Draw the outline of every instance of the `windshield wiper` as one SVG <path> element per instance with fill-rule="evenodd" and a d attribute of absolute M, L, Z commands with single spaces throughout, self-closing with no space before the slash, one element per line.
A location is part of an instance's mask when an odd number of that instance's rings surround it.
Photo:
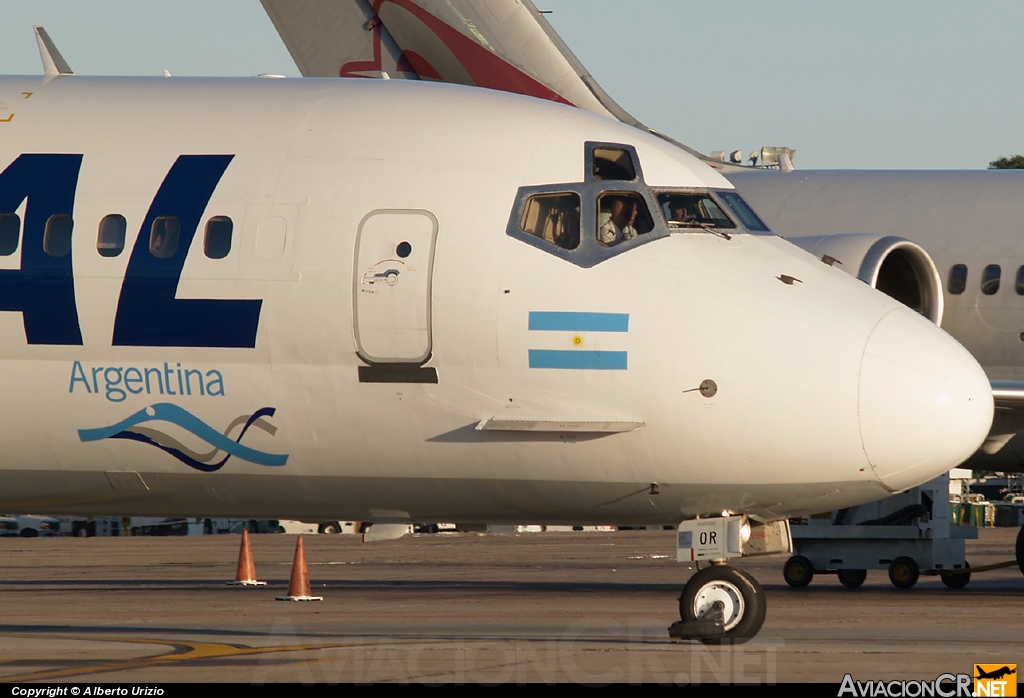
<path fill-rule="evenodd" d="M 700 224 L 699 227 L 703 230 L 714 235 L 720 236 L 726 240 L 731 240 L 731 235 L 722 230 L 716 228 L 712 228 L 704 224 Z"/>
<path fill-rule="evenodd" d="M 700 229 L 704 231 L 723 238 L 727 240 L 731 240 L 731 235 L 720 229 L 710 227 L 708 224 L 697 220 L 690 220 L 688 221 L 668 221 L 668 226 L 670 230 L 689 229 Z"/>

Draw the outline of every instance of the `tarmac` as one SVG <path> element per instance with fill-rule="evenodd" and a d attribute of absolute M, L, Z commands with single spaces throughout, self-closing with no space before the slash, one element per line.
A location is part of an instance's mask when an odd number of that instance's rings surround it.
<path fill-rule="evenodd" d="M 381 682 L 428 683 L 742 683 L 841 682 L 847 672 L 856 680 L 932 680 L 944 673 L 972 673 L 974 663 L 1024 663 L 1024 578 L 1016 566 L 976 574 L 962 591 L 947 589 L 936 576 L 926 576 L 910 591 L 893 588 L 885 571 L 870 571 L 863 588 L 846 590 L 833 575 L 819 575 L 803 590 L 787 587 L 780 572 L 785 558 L 765 558 L 738 563 L 760 581 L 767 594 L 768 616 L 760 635 L 745 645 L 716 647 L 669 639 L 667 627 L 678 618 L 678 595 L 694 569 L 675 560 L 674 531 L 620 531 L 616 532 L 427 534 L 365 544 L 350 534 L 304 536 L 312 590 L 323 602 L 275 602 L 287 588 L 296 536 L 260 535 L 251 537 L 257 575 L 269 585 L 243 589 L 224 584 L 234 577 L 240 536 L 228 535 L 170 538 L 0 539 L 0 679 L 8 682 L 153 684 L 170 682 L 301 683 Z M 1012 560 L 1017 529 L 985 529 L 966 548 L 972 567 Z"/>

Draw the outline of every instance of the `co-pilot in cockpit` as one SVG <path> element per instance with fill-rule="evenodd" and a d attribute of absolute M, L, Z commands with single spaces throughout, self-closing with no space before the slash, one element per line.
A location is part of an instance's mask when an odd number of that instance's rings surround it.
<path fill-rule="evenodd" d="M 597 239 L 600 244 L 606 247 L 610 247 L 651 231 L 654 226 L 643 198 L 636 193 L 626 192 L 601 194 L 598 201 Z"/>
<path fill-rule="evenodd" d="M 707 191 L 696 193 L 658 193 L 658 200 L 669 228 L 690 227 L 709 227 L 731 229 L 736 227 Z"/>

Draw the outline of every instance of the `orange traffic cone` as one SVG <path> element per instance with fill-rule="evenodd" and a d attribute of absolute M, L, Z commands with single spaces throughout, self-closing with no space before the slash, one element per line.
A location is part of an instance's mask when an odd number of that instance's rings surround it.
<path fill-rule="evenodd" d="M 323 597 L 312 597 L 308 576 L 308 570 L 305 556 L 303 538 L 299 535 L 297 541 L 288 593 L 286 597 L 276 597 L 277 600 L 294 601 L 322 601 Z"/>
<path fill-rule="evenodd" d="M 248 530 L 243 529 L 236 573 L 236 579 L 226 583 L 230 585 L 249 586 L 262 586 L 268 584 L 265 582 L 257 581 L 255 571 L 254 563 L 251 550 Z"/>

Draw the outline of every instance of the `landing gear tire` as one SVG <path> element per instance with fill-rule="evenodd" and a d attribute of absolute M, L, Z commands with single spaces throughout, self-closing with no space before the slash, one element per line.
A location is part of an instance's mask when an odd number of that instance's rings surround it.
<path fill-rule="evenodd" d="M 1023 525 L 1018 534 L 1015 551 L 1018 565 L 1022 574 L 1024 574 L 1024 527 Z"/>
<path fill-rule="evenodd" d="M 763 625 L 766 614 L 766 598 L 763 590 L 757 581 L 747 573 L 722 565 L 716 565 L 697 572 L 687 583 L 680 598 L 680 615 L 684 622 L 696 621 L 713 612 L 721 612 L 724 635 L 700 639 L 705 644 L 742 644 L 753 638 Z"/>
<path fill-rule="evenodd" d="M 783 573 L 785 580 L 791 587 L 798 588 L 806 587 L 811 581 L 814 575 L 813 566 L 809 559 L 803 556 L 793 556 L 784 564 Z"/>
<path fill-rule="evenodd" d="M 336 522 L 331 522 L 327 523 L 321 523 L 318 527 L 319 533 L 324 534 L 337 534 L 341 532 L 341 528 L 340 523 Z"/>
<path fill-rule="evenodd" d="M 889 577 L 892 584 L 898 588 L 905 589 L 912 588 L 917 582 L 919 578 L 919 567 L 913 559 L 908 557 L 898 557 L 890 564 L 889 571 Z"/>
<path fill-rule="evenodd" d="M 837 574 L 840 583 L 845 587 L 851 589 L 858 588 L 863 584 L 866 579 L 867 574 L 867 570 L 861 569 L 840 569 Z"/>
<path fill-rule="evenodd" d="M 955 589 L 961 589 L 967 586 L 971 577 L 970 572 L 954 573 L 942 572 L 940 575 L 941 582 L 948 588 Z M 965 562 L 965 569 L 969 569 L 969 564 Z"/>

